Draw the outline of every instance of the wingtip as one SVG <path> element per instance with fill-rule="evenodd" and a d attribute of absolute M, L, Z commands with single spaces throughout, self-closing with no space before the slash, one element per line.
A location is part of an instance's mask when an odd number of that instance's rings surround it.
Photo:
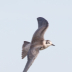
<path fill-rule="evenodd" d="M 42 17 L 38 17 L 37 20 L 41 20 L 42 19 L 46 20 L 46 19 Z"/>
<path fill-rule="evenodd" d="M 46 21 L 47 24 L 49 24 L 47 20 L 46 19 L 42 17 L 38 17 L 37 20 L 39 21 L 43 20 Z"/>

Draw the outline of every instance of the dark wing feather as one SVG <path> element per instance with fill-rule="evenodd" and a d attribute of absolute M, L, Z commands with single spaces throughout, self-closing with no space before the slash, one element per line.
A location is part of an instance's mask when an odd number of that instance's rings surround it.
<path fill-rule="evenodd" d="M 38 28 L 42 26 L 43 25 L 47 25 L 48 23 L 48 21 L 42 17 L 38 17 L 37 19 L 38 23 Z"/>
<path fill-rule="evenodd" d="M 32 64 L 35 59 L 34 56 L 32 59 L 28 60 L 24 70 L 23 72 L 27 72 L 27 71 Z"/>
<path fill-rule="evenodd" d="M 36 58 L 39 52 L 39 48 L 42 46 L 36 46 L 38 47 L 35 46 L 31 48 L 30 49 L 28 55 L 28 60 L 23 72 L 27 72 L 27 71 L 30 67 Z"/>
<path fill-rule="evenodd" d="M 38 28 L 34 34 L 32 39 L 32 43 L 36 41 L 44 40 L 44 34 L 49 25 L 49 24 L 46 19 L 42 18 L 43 17 L 39 17 L 37 18 L 38 24 Z"/>

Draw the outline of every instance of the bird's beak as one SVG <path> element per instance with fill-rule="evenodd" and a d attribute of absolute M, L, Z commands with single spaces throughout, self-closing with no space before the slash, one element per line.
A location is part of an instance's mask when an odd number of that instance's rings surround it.
<path fill-rule="evenodd" d="M 52 44 L 50 45 L 54 46 L 56 45 Z"/>

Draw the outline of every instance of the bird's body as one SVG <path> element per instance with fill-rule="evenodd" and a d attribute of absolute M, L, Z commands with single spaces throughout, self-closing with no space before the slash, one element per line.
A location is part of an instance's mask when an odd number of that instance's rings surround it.
<path fill-rule="evenodd" d="M 46 19 L 42 18 L 43 17 L 39 17 L 37 18 L 38 22 L 38 28 L 34 34 L 32 38 L 32 39 L 31 43 L 26 41 L 24 43 L 22 49 L 22 58 L 24 58 L 27 54 L 28 59 L 27 63 L 23 72 L 27 72 L 27 71 L 32 64 L 35 59 L 37 56 L 39 52 L 39 50 L 42 50 L 50 46 L 51 45 L 53 45 L 51 41 L 49 40 L 44 40 L 44 34 L 49 25 L 49 24 Z"/>

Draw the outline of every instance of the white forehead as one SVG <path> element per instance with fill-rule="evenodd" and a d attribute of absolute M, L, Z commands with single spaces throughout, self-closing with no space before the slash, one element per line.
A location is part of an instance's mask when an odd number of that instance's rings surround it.
<path fill-rule="evenodd" d="M 52 43 L 49 39 L 49 43 L 52 44 Z"/>
<path fill-rule="evenodd" d="M 51 44 L 52 44 L 51 40 L 50 43 Z"/>

